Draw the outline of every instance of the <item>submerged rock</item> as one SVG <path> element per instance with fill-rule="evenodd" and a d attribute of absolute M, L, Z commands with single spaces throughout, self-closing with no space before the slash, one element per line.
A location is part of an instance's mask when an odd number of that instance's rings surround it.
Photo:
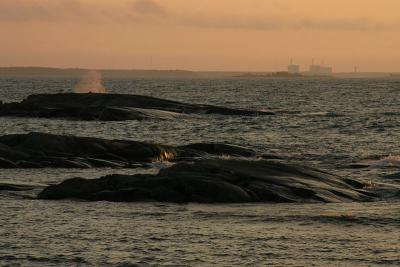
<path fill-rule="evenodd" d="M 233 115 L 249 116 L 262 115 L 271 115 L 275 113 L 268 111 L 258 111 L 229 108 L 210 105 L 198 104 L 190 104 L 167 100 L 146 96 L 122 94 L 102 94 L 90 93 L 84 94 L 66 93 L 60 94 L 45 94 L 31 95 L 26 99 L 19 103 L 8 103 L 0 104 L 0 116 L 14 116 L 35 117 L 58 118 L 70 118 L 82 120 L 101 120 L 110 121 L 154 119 L 171 119 L 179 117 L 180 114 L 210 114 Z"/>
<path fill-rule="evenodd" d="M 57 185 L 52 185 L 44 189 L 38 197 L 42 199 L 58 199 L 73 198 L 94 201 L 104 200 L 111 201 L 154 201 L 183 203 L 187 202 L 220 203 L 265 202 L 334 202 L 357 201 L 369 201 L 379 198 L 376 194 L 363 190 L 364 184 L 354 180 L 342 178 L 316 169 L 264 160 L 254 161 L 234 159 L 235 160 L 210 159 L 191 162 L 183 162 L 162 170 L 156 175 L 141 174 L 132 176 L 124 175 L 111 175 L 95 179 L 72 178 Z"/>
<path fill-rule="evenodd" d="M 359 162 L 353 163 L 348 166 L 350 168 L 399 168 L 400 166 L 400 156 L 396 155 L 388 155 L 384 156 L 377 156 L 367 159 L 363 160 Z"/>
<path fill-rule="evenodd" d="M 17 181 L 10 182 L 4 181 L 0 181 L 0 191 L 28 191 L 30 190 L 43 188 L 47 186 L 47 185 L 37 183 L 15 182 Z"/>
<path fill-rule="evenodd" d="M 203 153 L 221 156 L 225 156 L 246 157 L 253 157 L 257 156 L 257 153 L 253 150 L 245 147 L 234 145 L 225 144 L 211 143 L 195 143 L 193 144 L 186 145 L 178 147 L 180 148 L 180 149 L 185 151 L 189 151 L 193 153 Z"/>

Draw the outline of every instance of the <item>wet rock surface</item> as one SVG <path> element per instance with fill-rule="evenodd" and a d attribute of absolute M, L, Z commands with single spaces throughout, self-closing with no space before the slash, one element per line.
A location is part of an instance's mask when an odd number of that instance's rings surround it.
<path fill-rule="evenodd" d="M 256 152 L 251 149 L 227 144 L 212 144 L 202 143 L 176 147 L 143 142 L 124 140 L 111 140 L 87 137 L 66 136 L 32 132 L 28 134 L 17 134 L 0 136 L 0 168 L 41 168 L 45 167 L 60 168 L 74 168 L 109 167 L 113 168 L 126 167 L 139 167 L 155 161 L 177 161 L 186 159 L 228 155 L 229 156 L 246 156 L 244 157 L 256 156 Z"/>
<path fill-rule="evenodd" d="M 364 184 L 351 179 L 344 179 L 338 176 L 315 169 L 283 163 L 277 161 L 233 159 L 228 160 L 216 159 L 209 159 L 190 162 L 182 162 L 162 170 L 156 175 L 142 174 L 129 176 L 125 175 L 111 175 L 102 177 L 98 179 L 91 179 L 75 178 L 66 180 L 57 185 L 52 185 L 44 189 L 38 196 L 42 199 L 62 199 L 69 198 L 93 201 L 120 201 L 124 202 L 145 201 L 155 201 L 184 203 L 189 202 L 212 203 L 278 202 L 332 202 L 369 201 L 379 199 L 375 193 L 364 190 Z"/>
<path fill-rule="evenodd" d="M 35 132 L 27 134 L 19 134 L 0 136 L 0 168 L 97 168 L 101 167 L 116 168 L 129 168 L 149 166 L 149 162 L 168 161 L 176 163 L 170 167 L 161 170 L 158 174 L 118 175 L 111 175 L 95 179 L 72 178 L 46 188 L 38 195 L 41 199 L 55 199 L 74 198 L 92 201 L 102 200 L 115 201 L 154 201 L 184 203 L 189 202 L 214 203 L 222 202 L 231 203 L 260 202 L 326 202 L 371 201 L 379 198 L 379 194 L 375 194 L 373 190 L 364 190 L 369 186 L 362 182 L 349 178 L 344 178 L 316 169 L 283 162 L 282 158 L 287 162 L 286 157 L 261 154 L 249 148 L 226 144 L 198 143 L 181 146 L 172 146 L 125 140 L 110 140 L 97 138 L 55 135 Z M 29 187 L 9 184 L 2 184 L 0 189 L 10 191 L 29 190 Z"/>
<path fill-rule="evenodd" d="M 244 116 L 271 115 L 275 113 L 268 111 L 260 111 L 229 108 L 210 105 L 198 104 L 191 104 L 161 99 L 147 96 L 122 94 L 107 94 L 89 93 L 85 94 L 67 93 L 61 93 L 59 94 L 45 94 L 31 95 L 20 103 L 0 103 L 0 116 L 13 116 L 34 117 L 57 118 L 68 118 L 82 120 L 94 120 L 113 121 L 134 120 L 157 119 L 174 119 L 185 114 L 209 114 L 232 115 Z"/>

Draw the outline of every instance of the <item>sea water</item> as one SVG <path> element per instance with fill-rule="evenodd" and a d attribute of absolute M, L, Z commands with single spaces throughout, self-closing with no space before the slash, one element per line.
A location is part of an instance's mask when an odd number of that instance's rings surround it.
<path fill-rule="evenodd" d="M 0 195 L 0 265 L 29 266 L 140 266 L 145 265 L 190 266 L 378 266 L 400 266 L 400 197 L 395 197 L 371 203 L 294 204 L 186 204 L 86 202 L 72 200 L 50 201 L 29 199 L 38 192 L 20 193 L 2 191 Z M 400 79 L 323 79 L 303 78 L 289 79 L 245 78 L 233 79 L 168 79 L 104 80 L 103 84 L 109 93 L 139 94 L 192 103 L 203 103 L 239 108 L 276 111 L 276 115 L 252 117 L 209 115 L 195 115 L 167 121 L 156 120 L 112 122 L 91 121 L 87 122 L 58 119 L 0 117 L 0 134 L 27 133 L 32 131 L 116 139 L 126 139 L 176 145 L 198 142 L 219 142 L 246 146 L 265 153 L 283 153 L 295 162 L 320 168 L 342 176 L 360 179 L 371 183 L 382 182 L 400 185 Z M 74 177 L 96 178 L 111 173 L 133 174 L 143 172 L 157 172 L 162 164 L 155 164 L 153 169 L 1 169 L 0 181 L 27 182 L 50 184 Z M 4 102 L 20 101 L 31 94 L 71 92 L 78 81 L 73 79 L 28 79 L 0 78 L 0 100 Z M 370 162 L 371 168 L 354 169 L 351 163 Z"/>

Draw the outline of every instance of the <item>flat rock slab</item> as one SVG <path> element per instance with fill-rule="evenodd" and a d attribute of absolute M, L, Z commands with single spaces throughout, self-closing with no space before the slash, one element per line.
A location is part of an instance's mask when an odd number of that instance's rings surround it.
<path fill-rule="evenodd" d="M 147 96 L 123 94 L 105 94 L 89 93 L 85 94 L 69 93 L 61 94 L 45 94 L 31 95 L 26 99 L 19 103 L 8 103 L 0 104 L 0 116 L 15 116 L 34 117 L 57 118 L 68 118 L 82 120 L 97 120 L 112 121 L 133 120 L 156 119 L 174 119 L 179 117 L 179 114 L 209 114 L 232 115 L 248 116 L 265 115 L 271 115 L 275 113 L 268 111 L 259 111 L 230 108 L 201 104 L 190 104 L 156 98 Z"/>
<path fill-rule="evenodd" d="M 378 194 L 364 190 L 364 184 L 355 180 L 343 178 L 317 169 L 287 164 L 274 161 L 258 160 L 244 160 L 236 159 L 230 160 L 211 159 L 191 162 L 183 162 L 162 170 L 156 175 L 143 174 L 130 176 L 124 175 L 111 175 L 95 179 L 72 178 L 59 184 L 47 187 L 37 196 L 42 199 L 63 199 L 67 198 L 94 201 L 121 201 L 125 202 L 144 201 L 154 201 L 184 203 L 189 202 L 212 203 L 280 202 L 333 202 L 370 201 L 378 199 Z"/>
<path fill-rule="evenodd" d="M 236 157 L 254 157 L 258 154 L 251 149 L 233 145 L 223 144 L 200 143 L 177 147 L 144 142 L 125 140 L 112 140 L 97 138 L 57 135 L 33 132 L 28 134 L 17 134 L 0 136 L 0 168 L 41 168 L 45 167 L 60 168 L 89 168 L 94 167 L 98 168 L 103 167 L 117 168 L 126 167 L 130 168 L 144 166 L 156 161 L 176 161 L 197 158 L 204 158 L 228 155 Z"/>

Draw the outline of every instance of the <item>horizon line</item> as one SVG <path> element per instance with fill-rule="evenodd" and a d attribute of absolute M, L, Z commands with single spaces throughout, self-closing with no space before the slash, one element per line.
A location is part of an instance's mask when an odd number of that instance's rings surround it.
<path fill-rule="evenodd" d="M 0 69 L 9 69 L 13 68 L 18 69 L 26 69 L 30 68 L 43 69 L 68 70 L 83 70 L 106 71 L 177 71 L 198 73 L 205 72 L 212 72 L 231 73 L 229 72 L 238 73 L 269 73 L 284 72 L 288 70 L 253 70 L 255 71 L 247 70 L 202 70 L 182 69 L 178 68 L 174 69 L 164 69 L 130 68 L 98 68 L 76 67 L 56 67 L 48 66 L 28 65 L 24 66 L 19 65 L 17 66 L 0 66 Z M 350 71 L 342 71 L 332 72 L 335 74 L 342 74 L 346 73 L 346 74 L 350 73 L 355 74 L 360 73 L 358 74 L 365 73 L 376 73 L 385 74 L 400 73 L 400 71 L 381 71 L 360 71 L 356 72 Z M 307 73 L 310 71 L 306 70 L 304 71 L 300 71 L 300 73 Z"/>

